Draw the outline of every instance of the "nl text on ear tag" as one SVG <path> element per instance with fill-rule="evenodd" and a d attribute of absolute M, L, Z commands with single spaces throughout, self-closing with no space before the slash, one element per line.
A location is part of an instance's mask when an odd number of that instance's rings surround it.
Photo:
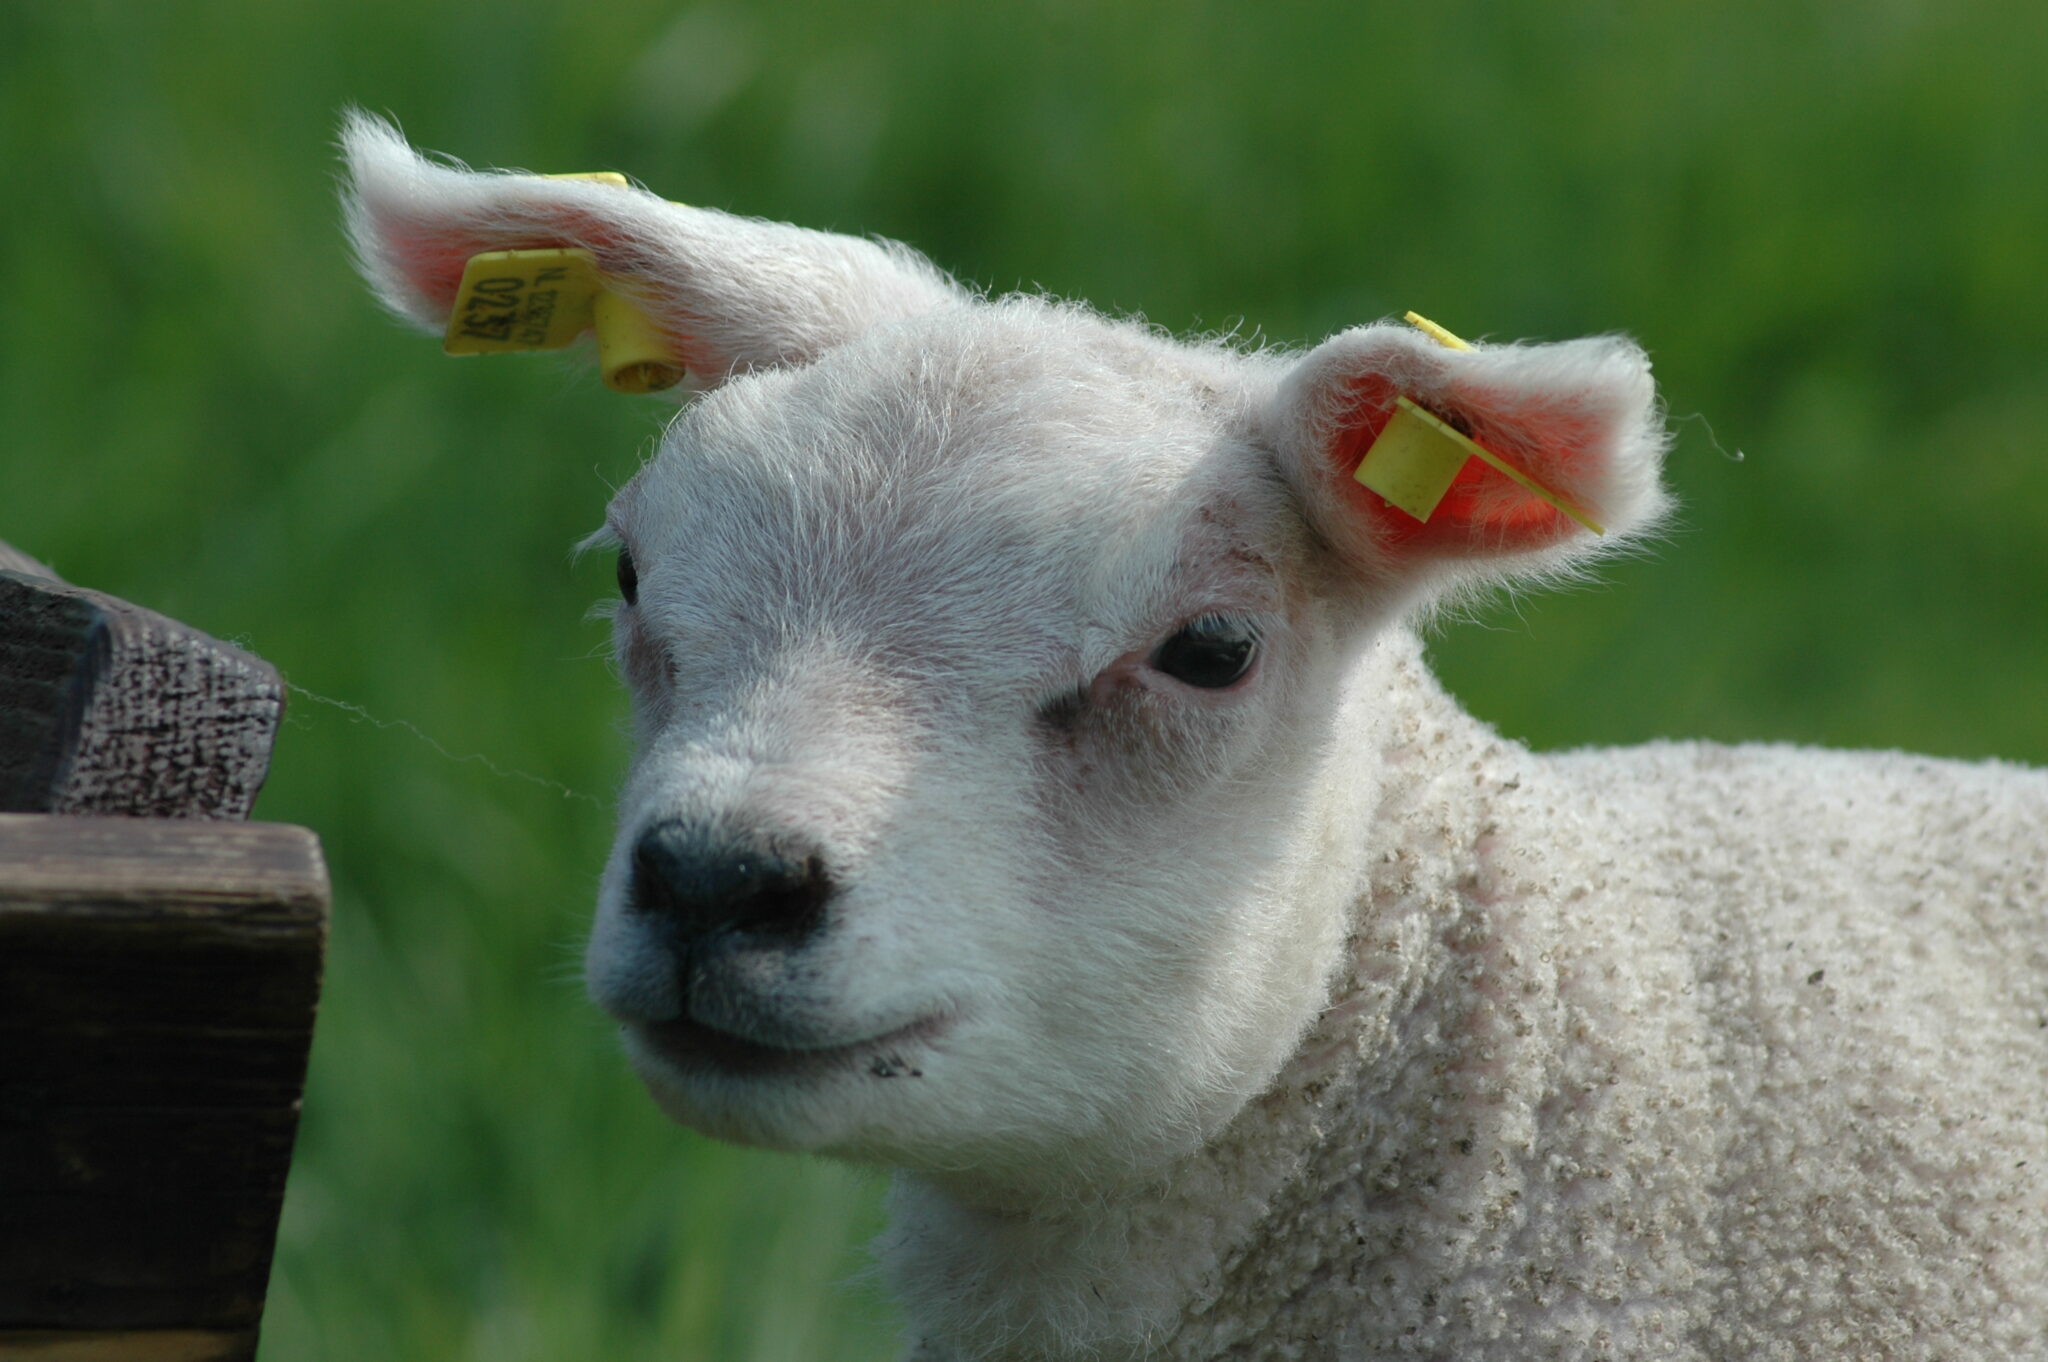
<path fill-rule="evenodd" d="M 601 288 L 592 253 L 575 247 L 482 252 L 467 260 L 444 338 L 444 352 L 455 355 L 522 352 L 566 348 L 593 324 L 593 300 Z"/>
<path fill-rule="evenodd" d="M 610 289 L 591 252 L 578 248 L 547 248 L 479 253 L 467 261 L 444 338 L 444 352 L 453 355 L 504 353 L 559 349 L 574 343 L 585 330 L 596 329 L 602 377 L 615 392 L 644 393 L 671 387 L 685 376 L 660 331 L 637 306 Z"/>
<path fill-rule="evenodd" d="M 1596 534 L 1605 530 L 1566 499 L 1548 489 L 1411 399 L 1397 394 L 1393 413 L 1353 474 L 1355 480 L 1416 520 L 1428 521 L 1469 457 L 1476 457 Z M 1470 350 L 1469 345 L 1449 331 L 1411 311 L 1405 319 L 1448 348 Z"/>
<path fill-rule="evenodd" d="M 603 379 L 615 391 L 637 394 L 661 390 L 681 381 L 685 373 L 659 329 L 636 305 L 613 290 L 591 251 L 565 247 L 479 253 L 467 260 L 444 338 L 444 352 L 455 355 L 561 349 L 573 343 L 586 330 L 595 330 Z M 547 178 L 588 181 L 623 188 L 630 184 L 621 173 L 606 171 L 551 176 Z"/>

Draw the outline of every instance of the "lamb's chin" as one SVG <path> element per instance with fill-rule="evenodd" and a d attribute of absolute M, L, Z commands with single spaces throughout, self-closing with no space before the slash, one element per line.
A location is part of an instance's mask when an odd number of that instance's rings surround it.
<path fill-rule="evenodd" d="M 921 1058 L 931 1042 L 948 1029 L 949 1017 L 932 1014 L 872 1037 L 839 1045 L 797 1048 L 766 1044 L 684 1018 L 658 1022 L 632 1023 L 626 1028 L 634 1050 L 683 1077 L 718 1080 L 805 1083 L 831 1078 L 851 1070 L 877 1079 L 922 1078 Z"/>
<path fill-rule="evenodd" d="M 946 1030 L 948 1018 L 932 1016 L 877 1037 L 840 1046 L 800 1050 L 763 1045 L 692 1022 L 633 1023 L 621 1028 L 629 1061 L 656 1104 L 672 1120 L 713 1137 L 739 1143 L 784 1150 L 829 1152 L 846 1143 L 852 1130 L 871 1124 L 898 1084 L 923 1083 L 930 1043 Z"/>

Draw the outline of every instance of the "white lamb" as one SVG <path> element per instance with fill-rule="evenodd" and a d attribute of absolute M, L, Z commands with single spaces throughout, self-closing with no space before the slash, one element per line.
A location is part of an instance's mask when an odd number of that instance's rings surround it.
<path fill-rule="evenodd" d="M 1187 343 L 1043 297 L 978 297 L 905 249 L 674 205 L 642 190 L 430 163 L 378 121 L 351 121 L 349 218 L 365 273 L 393 310 L 438 330 L 476 252 L 579 245 L 705 390 L 609 510 L 623 593 L 615 630 L 640 736 L 588 956 L 589 984 L 656 1100 L 678 1120 L 723 1137 L 895 1169 L 883 1263 L 909 1316 L 912 1359 L 2048 1358 L 2048 773 L 1903 756 L 1681 744 L 1536 756 L 1461 711 L 1423 667 L 1413 621 L 1461 589 L 1568 573 L 1656 524 L 1663 434 L 1645 355 L 1620 338 L 1454 350 L 1405 325 L 1362 326 L 1300 355 Z M 1405 396 L 1607 527 L 1603 539 L 1477 460 L 1422 521 L 1349 476 Z"/>

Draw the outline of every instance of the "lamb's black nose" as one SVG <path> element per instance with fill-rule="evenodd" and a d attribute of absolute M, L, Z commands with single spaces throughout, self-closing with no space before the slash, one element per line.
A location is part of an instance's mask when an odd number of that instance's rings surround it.
<path fill-rule="evenodd" d="M 810 934 L 821 922 L 832 885 L 817 856 L 792 855 L 787 849 L 677 819 L 648 825 L 636 841 L 633 858 L 633 901 L 635 909 L 661 921 L 680 945 L 689 945 L 721 931 L 796 939 Z"/>

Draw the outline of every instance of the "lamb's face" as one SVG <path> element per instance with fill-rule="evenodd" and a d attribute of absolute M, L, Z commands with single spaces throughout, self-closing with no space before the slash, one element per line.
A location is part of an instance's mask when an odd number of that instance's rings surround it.
<path fill-rule="evenodd" d="M 1360 326 L 1291 362 L 1174 344 L 1079 312 L 1028 300 L 985 304 L 900 247 L 742 219 L 584 180 L 472 172 L 420 158 L 386 124 L 351 121 L 349 219 L 360 263 L 387 306 L 435 331 L 453 316 L 465 269 L 502 251 L 573 248 L 675 367 L 709 390 L 611 511 L 629 565 L 617 641 L 641 736 L 589 953 L 591 991 L 624 1025 L 632 1058 L 666 1108 L 705 1130 L 761 1143 L 825 1149 L 1023 1188 L 1141 1174 L 1223 1122 L 1275 1069 L 1317 1003 L 1348 890 L 1307 847 L 1371 789 L 1370 759 L 1321 784 L 1338 675 L 1378 620 L 1453 583 L 1565 568 L 1590 548 L 1589 510 L 1621 541 L 1656 521 L 1661 437 L 1644 357 L 1619 339 L 1451 350 L 1401 325 Z M 1375 477 L 1416 512 L 1361 487 L 1352 474 L 1394 420 L 1401 399 L 1489 451 L 1469 460 L 1448 433 L 1417 462 L 1414 417 Z"/>
<path fill-rule="evenodd" d="M 588 955 L 593 996 L 622 1021 L 633 1063 L 668 1112 L 726 1137 L 939 1169 L 1097 1177 L 1145 1167 L 1208 1133 L 1270 1076 L 1317 1002 L 1335 925 L 1302 921 L 1292 847 L 1306 832 L 1299 797 L 1328 703 L 1335 639 L 1306 530 L 1272 461 L 1246 445 L 1251 393 L 1158 365 L 1163 346 L 1093 320 L 1021 304 L 851 346 L 808 369 L 742 380 L 699 402 L 611 511 L 626 585 L 616 636 L 641 739 Z"/>

